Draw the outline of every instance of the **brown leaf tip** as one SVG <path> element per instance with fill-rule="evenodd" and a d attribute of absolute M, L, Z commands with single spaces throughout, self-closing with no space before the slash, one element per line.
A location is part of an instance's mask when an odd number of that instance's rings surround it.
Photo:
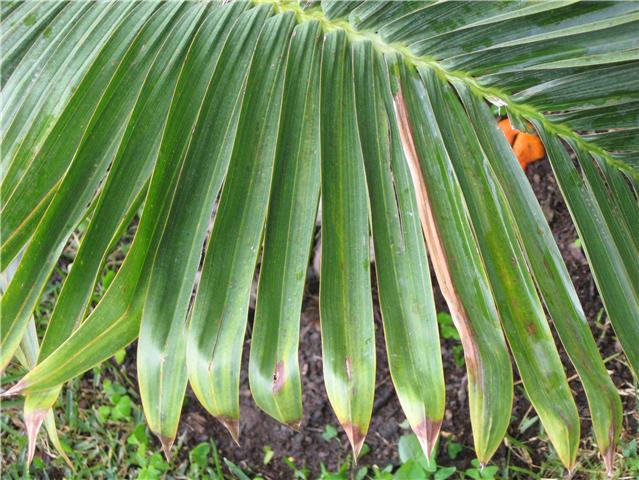
<path fill-rule="evenodd" d="M 0 394 L 0 398 L 5 398 L 9 397 L 14 396 L 21 393 L 24 389 L 26 387 L 26 383 L 22 380 L 21 380 L 12 387 L 5 391 L 1 393 Z"/>
<path fill-rule="evenodd" d="M 367 434 L 363 433 L 359 427 L 350 422 L 341 422 L 344 429 L 346 433 L 352 448 L 354 460 L 357 461 L 358 456 L 361 451 L 366 435 Z"/>
<path fill-rule="evenodd" d="M 223 416 L 219 416 L 215 418 L 227 429 L 234 441 L 239 448 L 240 444 L 239 442 L 240 428 L 239 419 L 232 418 Z"/>
<path fill-rule="evenodd" d="M 287 425 L 295 431 L 298 432 L 302 431 L 301 430 L 301 420 L 296 420 L 298 421 L 291 421 L 286 423 L 286 425 Z"/>
<path fill-rule="evenodd" d="M 614 425 L 609 428 L 609 444 L 605 451 L 602 452 L 604 462 L 608 478 L 612 478 L 614 475 L 614 465 L 616 446 L 616 434 Z"/>
<path fill-rule="evenodd" d="M 437 441 L 440 431 L 442 423 L 442 420 L 432 420 L 427 418 L 412 429 L 415 433 L 425 454 L 428 461 L 430 461 L 430 457 Z"/>
<path fill-rule="evenodd" d="M 25 415 L 25 424 L 28 440 L 28 444 L 27 465 L 30 465 L 33 459 L 35 451 L 37 435 L 46 416 L 47 411 L 38 409 L 31 412 Z"/>
<path fill-rule="evenodd" d="M 170 460 L 171 453 L 171 449 L 174 442 L 174 436 L 173 438 L 160 435 L 158 435 L 165 457 L 168 460 L 166 461 Z"/>
<path fill-rule="evenodd" d="M 611 448 L 607 449 L 603 457 L 606 470 L 607 477 L 611 479 L 614 475 L 614 452 L 615 454 L 614 448 L 610 447 Z"/>

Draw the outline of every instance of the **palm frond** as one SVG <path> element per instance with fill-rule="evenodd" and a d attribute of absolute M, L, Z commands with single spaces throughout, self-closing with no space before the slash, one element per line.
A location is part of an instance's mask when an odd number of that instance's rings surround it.
<path fill-rule="evenodd" d="M 550 229 L 527 181 L 494 120 L 487 101 L 504 108 L 517 128 L 538 130 L 579 233 L 608 314 L 634 373 L 639 372 L 639 212 L 636 183 L 639 179 L 639 5 L 634 2 L 461 2 L 364 0 L 308 2 L 257 0 L 250 2 L 3 2 L 0 6 L 1 73 L 1 184 L 0 267 L 4 272 L 22 252 L 18 267 L 1 300 L 1 368 L 6 367 L 31 332 L 32 313 L 69 236 L 84 219 L 89 224 L 46 330 L 35 367 L 8 392 L 26 394 L 26 412 L 49 412 L 64 382 L 86 371 L 138 337 L 138 367 L 143 406 L 150 425 L 168 450 L 175 436 L 187 381 L 202 404 L 237 436 L 239 432 L 239 376 L 251 287 L 259 263 L 257 299 L 249 365 L 250 385 L 258 406 L 274 418 L 297 428 L 302 416 L 298 339 L 304 281 L 320 194 L 322 211 L 321 324 L 327 394 L 357 453 L 368 431 L 374 396 L 375 353 L 369 253 L 372 234 L 381 311 L 392 378 L 405 413 L 427 453 L 435 446 L 444 410 L 444 386 L 428 255 L 461 335 L 469 379 L 470 414 L 477 456 L 486 463 L 501 442 L 509 421 L 513 387 L 508 342 L 526 391 L 563 463 L 571 468 L 577 456 L 579 420 L 543 305 L 585 387 L 599 449 L 610 469 L 621 426 L 621 407 Z M 118 274 L 97 306 L 86 314 L 106 258 L 137 211 L 142 211 L 134 241 Z"/>

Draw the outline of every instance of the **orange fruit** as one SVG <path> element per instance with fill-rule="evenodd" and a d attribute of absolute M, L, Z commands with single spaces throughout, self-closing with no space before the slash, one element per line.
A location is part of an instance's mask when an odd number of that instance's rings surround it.
<path fill-rule="evenodd" d="M 501 130 L 505 136 L 509 144 L 513 145 L 515 138 L 520 131 L 514 128 L 513 128 L 508 119 L 509 118 L 505 118 L 498 123 L 498 126 Z"/>
<path fill-rule="evenodd" d="M 543 144 L 537 135 L 519 131 L 512 126 L 508 118 L 506 118 L 498 122 L 498 126 L 511 146 L 521 166 L 524 171 L 528 164 L 542 159 L 545 155 L 545 150 Z"/>
<path fill-rule="evenodd" d="M 537 135 L 520 132 L 516 137 L 513 146 L 513 150 L 522 168 L 525 169 L 527 165 L 543 158 L 545 154 L 545 150 L 543 144 Z"/>

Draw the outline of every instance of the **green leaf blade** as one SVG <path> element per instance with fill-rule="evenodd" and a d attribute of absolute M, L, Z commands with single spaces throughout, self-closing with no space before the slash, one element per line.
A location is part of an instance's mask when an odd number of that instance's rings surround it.
<path fill-rule="evenodd" d="M 585 253 L 591 266 L 594 279 L 611 322 L 629 361 L 630 366 L 636 375 L 639 370 L 639 344 L 636 340 L 639 336 L 639 298 L 636 285 L 632 281 L 613 235 L 594 194 L 587 185 L 573 164 L 567 152 L 557 137 L 549 135 L 538 123 L 533 122 L 545 145 L 552 168 L 584 246 Z"/>
<path fill-rule="evenodd" d="M 250 291 L 261 242 L 263 227 L 267 211 L 281 110 L 284 69 L 290 35 L 293 28 L 293 15 L 287 14 L 275 16 L 265 21 L 261 36 L 256 40 L 261 28 L 252 28 L 250 49 L 245 48 L 246 63 L 253 58 L 249 71 L 236 134 L 234 140 L 229 167 L 212 230 L 187 335 L 187 366 L 190 383 L 197 397 L 206 409 L 226 426 L 236 441 L 239 434 L 239 375 Z M 237 69 L 233 61 L 226 68 Z M 229 285 L 228 289 L 220 289 L 218 285 Z"/>
<path fill-rule="evenodd" d="M 357 128 L 351 52 L 343 30 L 326 34 L 322 56 L 321 109 L 322 161 L 322 258 L 320 288 L 320 309 L 324 378 L 329 400 L 348 436 L 356 458 L 362 446 L 368 429 L 372 411 L 375 381 L 375 344 L 372 303 L 370 288 L 368 206 L 363 159 Z"/>
<path fill-rule="evenodd" d="M 149 259 L 148 285 L 143 305 L 137 357 L 141 398 L 147 421 L 151 430 L 158 435 L 167 456 L 176 434 L 187 380 L 184 362 L 184 321 L 192 287 L 189 283 L 189 270 L 196 271 L 199 255 L 194 258 L 193 249 L 200 253 L 201 243 L 197 246 L 197 234 L 193 234 L 193 246 L 189 248 L 175 249 L 166 239 L 169 227 L 183 228 L 182 232 L 192 232 L 190 225 L 179 225 L 168 218 L 163 221 L 167 228 L 155 230 L 153 243 L 158 245 L 156 254 Z M 153 92 L 161 98 L 150 98 L 151 105 L 163 108 L 163 115 L 150 111 L 156 118 L 164 119 L 174 96 L 179 75 L 183 70 L 186 54 L 191 45 L 191 41 L 207 10 L 206 4 L 189 4 L 182 18 L 174 23 L 174 28 L 167 37 L 166 47 L 156 61 L 157 71 L 151 71 L 151 77 L 156 81 Z M 151 152 L 158 152 L 154 144 L 163 130 L 165 122 L 161 122 L 145 136 L 151 140 Z M 157 310 L 158 297 L 163 301 L 163 310 Z M 175 264 L 166 260 L 166 255 L 172 255 Z M 153 121 L 140 121 L 143 128 Z M 187 221 L 197 216 L 181 216 Z M 136 155 L 144 163 L 145 155 Z M 180 163 L 172 159 L 176 170 Z M 157 183 L 152 183 L 150 189 L 157 188 Z M 175 278 L 183 279 L 176 285 Z M 147 167 L 142 163 L 142 173 Z M 167 208 L 162 209 L 163 214 L 167 214 Z M 165 155 L 166 147 L 160 147 Z M 179 127 L 186 130 L 186 124 Z M 170 199 L 175 201 L 176 193 Z M 133 142 L 133 147 L 141 144 Z M 132 172 L 127 172 L 132 179 Z M 176 270 L 175 263 L 180 266 Z"/>
<path fill-rule="evenodd" d="M 509 422 L 513 395 L 513 384 L 510 360 L 489 283 L 466 211 L 462 193 L 446 151 L 429 96 L 417 74 L 400 65 L 401 89 L 395 87 L 394 96 L 396 115 L 400 129 L 405 154 L 409 161 L 413 182 L 420 207 L 420 218 L 437 278 L 461 338 L 467 367 L 470 414 L 476 453 L 481 462 L 487 462 L 501 443 Z"/>
<path fill-rule="evenodd" d="M 486 104 L 466 89 L 457 85 L 458 91 L 477 132 L 478 137 L 504 192 L 515 225 L 519 232 L 519 239 L 540 292 L 562 342 L 583 383 L 589 404 L 598 447 L 608 467 L 612 468 L 611 460 L 621 431 L 622 413 L 620 398 L 601 358 L 570 277 L 541 208 L 524 173 L 520 167 L 502 133 L 497 128 L 492 114 Z"/>
<path fill-rule="evenodd" d="M 428 457 L 435 445 L 445 410 L 445 389 L 436 315 L 426 250 L 413 188 L 395 119 L 387 67 L 383 57 L 374 54 L 371 43 L 357 43 L 353 45 L 358 122 L 371 206 L 371 220 L 375 252 L 375 267 L 390 370 L 397 393 L 408 420 L 423 446 L 424 454 Z"/>
<path fill-rule="evenodd" d="M 38 227 L 13 280 L 1 300 L 3 310 L 1 344 L 0 367 L 6 366 L 20 341 L 28 318 L 63 247 L 66 239 L 80 219 L 99 184 L 123 137 L 125 129 L 143 83 L 155 57 L 162 44 L 162 35 L 170 24 L 174 13 L 180 10 L 181 5 L 167 5 L 147 26 L 133 45 L 109 86 L 108 93 L 102 100 L 91 122 L 96 128 L 82 143 L 55 197 Z M 130 67 L 137 63 L 137 68 Z"/>
<path fill-rule="evenodd" d="M 318 23 L 309 23 L 296 28 L 291 43 L 286 76 L 284 103 L 280 131 L 260 272 L 249 362 L 249 378 L 252 394 L 258 406 L 279 421 L 297 428 L 302 418 L 301 385 L 298 358 L 299 329 L 302 300 L 319 196 L 320 182 L 319 107 L 319 76 L 321 37 Z M 307 83 L 300 83 L 299 78 L 309 79 Z"/>
<path fill-rule="evenodd" d="M 32 149 L 30 145 L 25 145 L 28 155 L 19 163 L 24 170 L 22 175 L 16 177 L 16 183 L 10 182 L 11 176 L 3 176 L 0 192 L 3 202 L 0 214 L 3 220 L 0 225 L 1 248 L 0 253 L 0 268 L 4 268 L 23 246 L 32 234 L 58 188 L 61 180 L 90 125 L 90 120 L 104 95 L 109 84 L 130 46 L 156 8 L 147 2 L 132 11 L 118 27 L 102 51 L 93 63 L 44 142 L 39 149 Z"/>
<path fill-rule="evenodd" d="M 181 73 L 178 89 L 181 102 L 171 113 L 160 152 L 162 167 L 150 188 L 155 197 L 164 200 L 161 216 L 165 218 L 161 227 L 155 230 L 154 239 L 157 249 L 149 264 L 150 273 L 148 289 L 145 295 L 137 355 L 141 397 L 147 419 L 152 431 L 159 436 L 166 453 L 175 439 L 187 382 L 186 359 L 186 318 L 212 205 L 228 165 L 230 152 L 224 135 L 233 136 L 237 117 L 235 112 L 246 67 L 251 50 L 242 56 L 233 56 L 234 51 L 228 49 L 233 32 L 243 33 L 241 29 L 229 30 L 236 24 L 245 26 L 249 40 L 237 36 L 239 46 L 257 36 L 264 20 L 266 8 L 254 10 L 247 15 L 237 8 L 214 6 L 208 22 L 190 50 L 190 56 Z M 218 29 L 218 47 L 208 59 L 205 55 L 212 39 L 206 34 L 213 24 Z M 219 80 L 230 59 L 238 61 L 236 73 L 225 84 Z M 170 178 L 169 197 L 164 189 L 166 178 Z M 199 69 L 198 80 L 194 86 L 192 74 Z M 214 133 L 205 136 L 205 129 Z M 175 152 L 182 152 L 176 161 Z"/>
<path fill-rule="evenodd" d="M 3 142 L 7 147 L 3 153 L 11 163 L 3 182 L 12 185 L 17 183 L 16 179 L 25 169 L 24 165 L 31 156 L 31 152 L 39 149 L 64 109 L 70 98 L 81 83 L 88 70 L 122 20 L 129 14 L 132 8 L 122 8 L 113 5 L 109 7 L 97 6 L 81 19 L 63 40 L 61 47 L 52 52 L 41 72 L 37 73 L 43 77 L 31 85 L 10 126 L 3 134 Z"/>
<path fill-rule="evenodd" d="M 575 462 L 580 435 L 579 418 L 554 341 L 532 278 L 526 267 L 523 253 L 516 239 L 514 229 L 484 152 L 480 146 L 473 128 L 460 103 L 454 95 L 451 87 L 437 79 L 433 71 L 419 70 L 435 106 L 435 111 L 450 157 L 464 194 L 501 320 L 502 327 L 508 341 L 527 393 L 564 465 L 570 469 Z"/>
<path fill-rule="evenodd" d="M 63 2 L 3 2 L 2 20 L 0 24 L 0 41 L 4 45 L 2 58 L 0 62 L 0 84 L 2 88 L 21 60 L 36 40 L 39 33 L 45 31 L 53 19 L 65 5 Z"/>

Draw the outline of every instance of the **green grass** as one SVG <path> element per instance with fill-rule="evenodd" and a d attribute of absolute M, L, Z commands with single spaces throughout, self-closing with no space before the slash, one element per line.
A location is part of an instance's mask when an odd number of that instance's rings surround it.
<path fill-rule="evenodd" d="M 185 455 L 175 455 L 186 460 L 168 463 L 156 448 L 156 443 L 147 429 L 133 382 L 126 374 L 124 367 L 111 360 L 105 367 L 93 369 L 92 374 L 82 380 L 74 380 L 65 390 L 56 407 L 56 412 L 62 443 L 75 469 L 71 470 L 60 458 L 46 462 L 37 454 L 29 471 L 25 469 L 26 439 L 19 421 L 21 402 L 4 402 L 0 419 L 2 435 L 3 478 L 134 478 L 149 479 L 162 478 L 170 471 L 172 476 L 178 478 L 224 478 L 216 474 L 216 457 L 219 465 L 214 443 L 199 444 L 188 453 L 185 445 L 178 444 L 177 449 L 184 450 Z M 82 387 L 85 381 L 94 384 L 91 390 Z M 39 439 L 41 446 L 45 436 L 42 432 Z"/>

